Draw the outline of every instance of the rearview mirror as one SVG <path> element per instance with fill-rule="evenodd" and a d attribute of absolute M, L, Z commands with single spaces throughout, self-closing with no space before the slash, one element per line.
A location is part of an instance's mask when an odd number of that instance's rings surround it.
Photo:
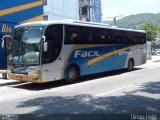
<path fill-rule="evenodd" d="M 43 46 L 43 51 L 46 52 L 48 51 L 48 42 L 46 42 L 46 37 L 44 36 L 42 36 Z"/>
<path fill-rule="evenodd" d="M 42 41 L 45 42 L 46 40 L 46 38 L 43 34 L 42 39 Z"/>
<path fill-rule="evenodd" d="M 10 35 L 4 35 L 2 39 L 2 45 L 1 43 L 2 48 L 5 48 L 5 44 L 7 46 L 9 46 L 9 45 L 13 39 L 14 38 Z"/>
<path fill-rule="evenodd" d="M 43 49 L 44 52 L 47 52 L 48 50 L 48 42 L 44 42 Z"/>

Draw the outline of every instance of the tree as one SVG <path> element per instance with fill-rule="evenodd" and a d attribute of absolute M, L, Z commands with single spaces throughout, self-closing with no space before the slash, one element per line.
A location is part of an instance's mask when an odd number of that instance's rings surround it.
<path fill-rule="evenodd" d="M 147 22 L 140 26 L 140 29 L 146 31 L 147 35 L 147 41 L 155 41 L 156 36 L 158 33 L 160 29 L 159 25 L 156 24 L 151 22 Z"/>

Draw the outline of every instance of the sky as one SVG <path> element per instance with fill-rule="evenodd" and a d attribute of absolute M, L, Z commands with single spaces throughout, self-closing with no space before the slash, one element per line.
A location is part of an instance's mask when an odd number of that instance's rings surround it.
<path fill-rule="evenodd" d="M 160 13 L 160 0 L 102 0 L 102 6 L 103 20 L 112 19 L 112 17 L 119 16 L 119 18 L 122 17 L 129 15 L 141 13 Z M 117 18 L 118 20 L 118 17 Z"/>

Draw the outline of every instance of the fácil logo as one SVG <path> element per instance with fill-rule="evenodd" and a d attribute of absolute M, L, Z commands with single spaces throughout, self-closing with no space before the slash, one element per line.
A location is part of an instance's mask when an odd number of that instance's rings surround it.
<path fill-rule="evenodd" d="M 100 56 L 99 52 L 97 51 L 88 51 L 76 50 L 75 53 L 74 57 L 77 58 L 79 56 L 83 58 L 88 57 L 96 57 Z"/>

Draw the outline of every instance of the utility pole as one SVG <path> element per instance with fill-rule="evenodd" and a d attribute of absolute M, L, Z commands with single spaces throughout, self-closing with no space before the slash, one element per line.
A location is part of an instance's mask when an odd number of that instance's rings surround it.
<path fill-rule="evenodd" d="M 123 15 L 120 15 L 116 16 L 106 18 L 108 19 L 112 19 L 113 21 L 113 25 L 116 25 L 117 23 L 117 18 L 119 17 L 123 17 Z"/>

